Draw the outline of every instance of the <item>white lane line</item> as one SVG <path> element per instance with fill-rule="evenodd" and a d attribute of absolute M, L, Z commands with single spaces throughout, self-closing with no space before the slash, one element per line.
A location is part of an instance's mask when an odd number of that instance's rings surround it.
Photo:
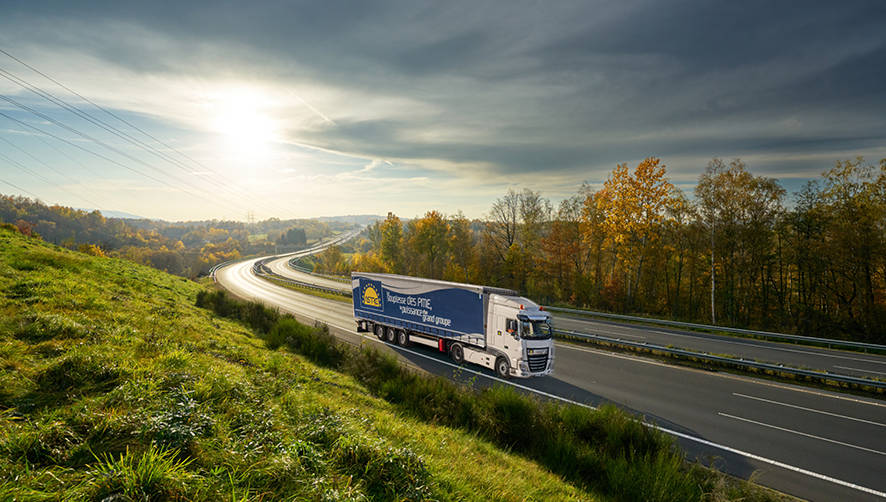
<path fill-rule="evenodd" d="M 665 334 L 670 337 L 681 337 L 692 338 L 698 340 L 707 340 L 712 342 L 736 345 L 767 350 L 773 350 L 840 359 L 871 363 L 875 364 L 886 365 L 886 360 L 875 360 L 852 357 L 836 354 L 829 354 L 817 351 L 803 350 L 793 349 L 775 346 L 769 344 L 751 343 L 755 340 L 750 339 L 746 342 L 716 339 L 712 340 L 708 338 L 692 335 L 651 330 L 642 331 Z M 566 317 L 571 320 L 575 320 L 579 323 L 586 324 L 598 324 L 593 321 L 589 321 Z M 631 336 L 622 332 L 605 331 L 611 334 L 618 336 L 626 337 Z M 633 331 L 643 329 L 641 328 L 627 327 L 619 328 Z M 599 328 L 593 328 L 598 331 L 605 332 Z M 642 335 L 632 335 L 636 337 Z"/>
<path fill-rule="evenodd" d="M 815 472 L 752 453 L 666 428 L 652 423 L 643 422 L 643 424 L 667 434 L 738 455 L 804 475 L 883 498 L 886 498 L 886 492 L 881 492 L 874 489 Z M 397 350 L 401 350 L 422 358 L 488 379 L 494 380 L 505 385 L 509 385 L 540 395 L 590 409 L 596 409 L 596 407 L 502 379 L 442 360 L 405 348 L 397 347 Z M 339 327 L 342 330 L 369 340 L 379 342 L 373 337 Z M 305 316 L 317 320 L 315 316 Z"/>
<path fill-rule="evenodd" d="M 881 372 L 869 370 L 840 366 L 835 365 L 834 367 L 837 368 L 856 371 L 864 372 L 869 373 L 881 375 L 886 375 L 886 372 Z"/>
<path fill-rule="evenodd" d="M 769 403 L 793 408 L 816 413 L 865 423 L 877 426 L 886 427 L 886 424 L 868 420 L 838 414 L 821 410 L 818 410 L 797 405 L 789 404 L 763 398 L 759 397 L 751 396 L 739 393 L 731 393 L 735 396 L 746 398 Z"/>
<path fill-rule="evenodd" d="M 733 419 L 755 424 L 761 426 L 779 430 L 810 438 L 832 443 L 880 455 L 886 456 L 886 452 L 871 449 L 856 445 L 814 435 L 765 423 L 724 413 L 718 411 L 718 415 Z"/>

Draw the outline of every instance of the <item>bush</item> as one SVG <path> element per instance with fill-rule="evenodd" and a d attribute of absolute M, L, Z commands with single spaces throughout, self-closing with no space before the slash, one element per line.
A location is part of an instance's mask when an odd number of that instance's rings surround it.
<path fill-rule="evenodd" d="M 654 501 L 700 500 L 703 488 L 713 500 L 724 493 L 722 476 L 696 466 L 687 465 L 682 453 L 675 449 L 671 439 L 613 406 L 592 410 L 569 404 L 541 400 L 521 393 L 510 387 L 495 386 L 478 391 L 442 378 L 416 374 L 402 366 L 395 357 L 371 348 L 350 349 L 335 341 L 326 329 L 302 325 L 290 316 L 282 316 L 263 337 L 270 348 L 285 346 L 316 362 L 350 374 L 374 393 L 420 419 L 475 431 L 482 437 L 537 461 L 552 471 L 579 485 L 593 488 L 621 500 L 645 500 Z M 306 436 L 309 441 L 325 445 L 334 444 L 336 461 L 365 482 L 367 491 L 374 498 L 423 498 L 421 488 L 427 476 L 422 463 L 405 451 L 397 451 L 360 443 L 346 436 L 332 416 L 306 417 Z M 243 308 L 215 293 L 198 296 L 198 301 L 246 322 Z M 741 498 L 750 492 L 749 488 L 734 491 Z"/>
<path fill-rule="evenodd" d="M 291 318 L 283 318 L 276 322 L 264 337 L 269 348 L 275 349 L 285 344 L 290 349 L 302 354 L 315 363 L 330 367 L 338 367 L 345 358 L 345 350 L 326 329 L 319 327 L 308 327 Z"/>

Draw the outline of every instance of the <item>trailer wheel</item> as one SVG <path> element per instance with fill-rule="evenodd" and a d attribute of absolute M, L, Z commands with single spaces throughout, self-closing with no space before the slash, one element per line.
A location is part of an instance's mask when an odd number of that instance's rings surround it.
<path fill-rule="evenodd" d="M 507 359 L 503 357 L 499 357 L 496 361 L 495 368 L 496 373 L 499 377 L 504 378 L 508 378 L 510 375 L 510 368 L 509 363 Z"/>
<path fill-rule="evenodd" d="M 405 330 L 398 330 L 397 333 L 397 344 L 400 346 L 405 347 L 409 345 L 409 339 L 408 335 Z"/>
<path fill-rule="evenodd" d="M 396 339 L 396 333 L 394 328 L 390 327 L 389 326 L 386 330 L 386 338 L 387 342 L 392 343 L 394 343 Z"/>
<path fill-rule="evenodd" d="M 377 324 L 374 327 L 374 332 L 378 339 L 384 341 L 385 337 L 385 331 L 384 326 Z"/>
<path fill-rule="evenodd" d="M 454 363 L 459 365 L 463 364 L 464 360 L 464 351 L 462 346 L 458 343 L 454 343 L 450 348 L 449 354 L 451 359 Z"/>

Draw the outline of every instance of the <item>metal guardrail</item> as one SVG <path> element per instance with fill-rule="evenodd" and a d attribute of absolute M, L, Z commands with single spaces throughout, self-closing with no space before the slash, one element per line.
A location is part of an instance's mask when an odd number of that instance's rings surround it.
<path fill-rule="evenodd" d="M 307 288 L 331 294 L 335 294 L 347 297 L 352 297 L 352 292 L 318 285 L 288 278 L 275 273 L 266 266 L 265 262 L 277 257 L 270 258 L 257 261 L 253 266 L 253 273 L 258 276 L 268 279 L 272 279 L 294 285 L 300 287 Z"/>
<path fill-rule="evenodd" d="M 341 284 L 346 285 L 350 283 L 350 281 L 346 279 L 340 277 L 324 274 L 318 273 L 301 266 L 295 264 L 296 261 L 302 257 L 294 257 L 287 262 L 288 266 L 296 271 L 327 279 L 343 283 Z"/>
<path fill-rule="evenodd" d="M 544 306 L 545 310 L 620 320 L 624 320 L 669 326 L 710 330 L 749 335 L 766 339 L 780 339 L 824 345 L 830 348 L 834 346 L 860 348 L 868 350 L 875 350 L 886 351 L 886 345 L 805 336 L 727 327 L 657 319 L 574 309 Z"/>
<path fill-rule="evenodd" d="M 639 342 L 603 336 L 564 330 L 555 329 L 553 333 L 565 336 L 587 340 L 604 342 L 616 345 L 655 351 L 676 355 L 698 358 L 702 360 L 741 367 L 749 367 L 763 370 L 767 370 L 826 380 L 830 380 L 862 386 L 872 387 L 878 389 L 886 389 L 886 382 L 859 377 L 831 373 L 826 371 L 822 372 L 789 367 L 785 366 L 742 359 L 729 358 L 705 353 L 661 346 L 644 342 Z"/>

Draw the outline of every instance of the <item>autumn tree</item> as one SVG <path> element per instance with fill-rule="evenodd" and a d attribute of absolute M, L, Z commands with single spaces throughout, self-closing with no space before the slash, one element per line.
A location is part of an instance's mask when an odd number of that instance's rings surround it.
<path fill-rule="evenodd" d="M 448 265 L 444 274 L 444 278 L 459 282 L 467 282 L 471 280 L 471 275 L 470 267 L 474 260 L 474 251 L 475 243 L 470 221 L 459 210 L 449 221 L 448 250 L 449 250 L 450 258 Z"/>
<path fill-rule="evenodd" d="M 412 251 L 417 274 L 429 278 L 442 278 L 448 251 L 450 227 L 443 215 L 435 210 L 427 212 L 422 218 L 410 222 L 408 242 Z"/>
<path fill-rule="evenodd" d="M 767 317 L 761 311 L 767 304 L 768 280 L 773 262 L 770 252 L 777 218 L 782 210 L 782 200 L 786 192 L 774 179 L 752 175 L 740 159 L 736 159 L 727 164 L 719 159 L 712 159 L 696 187 L 696 195 L 710 234 L 712 301 L 711 310 L 712 322 L 716 322 L 717 281 L 718 269 L 723 279 L 719 300 L 730 323 L 751 321 L 751 309 L 761 314 L 760 319 Z"/>
<path fill-rule="evenodd" d="M 387 217 L 381 225 L 380 229 L 381 233 L 380 252 L 380 259 L 391 273 L 403 273 L 403 228 L 400 219 L 392 213 L 389 213 Z"/>
<path fill-rule="evenodd" d="M 634 300 L 642 278 L 644 267 L 651 258 L 650 253 L 660 239 L 661 224 L 665 219 L 668 211 L 677 201 L 676 189 L 666 178 L 666 167 L 658 158 L 650 157 L 640 162 L 631 174 L 627 164 L 618 164 L 604 184 L 601 195 L 597 200 L 598 208 L 605 216 L 603 226 L 608 237 L 613 242 L 616 256 L 623 273 L 626 291 L 626 298 L 630 307 Z"/>

